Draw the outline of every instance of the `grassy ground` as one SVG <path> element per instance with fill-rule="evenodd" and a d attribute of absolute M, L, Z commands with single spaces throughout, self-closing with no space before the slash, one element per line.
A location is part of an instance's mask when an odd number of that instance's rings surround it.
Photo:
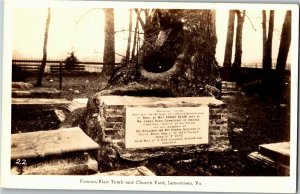
<path fill-rule="evenodd" d="M 272 175 L 276 175 L 276 173 L 270 169 L 264 168 L 260 168 L 254 165 L 247 159 L 247 155 L 253 151 L 257 150 L 259 144 L 285 141 L 289 141 L 290 137 L 290 106 L 289 102 L 278 103 L 278 100 L 271 97 L 263 98 L 258 95 L 246 95 L 241 93 L 224 97 L 223 100 L 228 106 L 229 118 L 229 139 L 232 146 L 232 150 L 222 153 L 207 154 L 203 153 L 195 154 L 186 158 L 180 158 L 169 160 L 162 159 L 150 161 L 145 165 L 158 175 L 192 175 L 235 176 L 242 176 L 259 175 L 263 176 Z M 82 76 L 63 76 L 62 97 L 67 99 L 88 97 L 105 87 L 107 78 L 103 78 L 98 74 L 91 74 Z M 43 80 L 43 87 L 50 87 L 59 88 L 59 84 L 58 77 L 48 76 Z M 35 84 L 35 77 L 31 77 L 27 81 Z"/>
<path fill-rule="evenodd" d="M 193 176 L 276 176 L 276 170 L 256 164 L 248 159 L 247 155 L 254 151 L 257 151 L 259 144 L 280 142 L 285 141 L 289 141 L 290 137 L 290 123 L 289 104 L 276 104 L 270 99 L 263 99 L 256 95 L 252 96 L 248 96 L 241 94 L 238 94 L 226 97 L 222 100 L 227 103 L 229 115 L 229 138 L 232 148 L 233 149 L 222 153 L 198 153 L 182 158 L 173 159 L 172 161 L 167 161 L 161 162 L 161 159 L 149 163 L 148 167 L 158 175 L 165 175 L 182 176 L 186 175 Z"/>

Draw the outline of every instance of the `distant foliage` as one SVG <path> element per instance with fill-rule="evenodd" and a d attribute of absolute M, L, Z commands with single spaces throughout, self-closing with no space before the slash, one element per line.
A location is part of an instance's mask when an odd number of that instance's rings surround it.
<path fill-rule="evenodd" d="M 71 51 L 70 56 L 67 57 L 65 61 L 67 71 L 68 70 L 74 70 L 76 65 L 78 61 L 77 57 L 74 55 L 74 52 L 72 52 Z"/>

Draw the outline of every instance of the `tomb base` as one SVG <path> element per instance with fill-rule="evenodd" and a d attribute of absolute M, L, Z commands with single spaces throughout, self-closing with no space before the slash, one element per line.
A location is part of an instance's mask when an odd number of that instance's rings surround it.
<path fill-rule="evenodd" d="M 120 159 L 135 162 L 140 162 L 151 158 L 164 156 L 169 157 L 197 152 L 221 152 L 229 150 L 231 147 L 228 137 L 228 121 L 226 104 L 212 97 L 173 97 L 169 98 L 147 97 L 117 96 L 103 96 L 95 94 L 88 102 L 84 130 L 90 137 L 100 145 L 98 156 L 99 164 L 107 164 L 110 168 L 115 170 Z"/>

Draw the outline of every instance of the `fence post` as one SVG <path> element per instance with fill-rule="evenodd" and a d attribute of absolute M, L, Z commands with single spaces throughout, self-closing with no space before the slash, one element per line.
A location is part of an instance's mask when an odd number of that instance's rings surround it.
<path fill-rule="evenodd" d="M 59 88 L 61 91 L 62 87 L 62 63 L 60 60 L 59 67 Z"/>

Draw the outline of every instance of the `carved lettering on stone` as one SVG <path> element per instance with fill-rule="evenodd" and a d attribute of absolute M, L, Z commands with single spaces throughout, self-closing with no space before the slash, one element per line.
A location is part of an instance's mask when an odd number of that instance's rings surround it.
<path fill-rule="evenodd" d="M 127 107 L 126 110 L 125 143 L 126 148 L 148 148 L 155 147 L 178 146 L 183 145 L 204 144 L 208 144 L 209 113 L 209 109 L 208 106 L 200 106 L 198 107 L 172 107 L 168 108 L 140 107 Z"/>

